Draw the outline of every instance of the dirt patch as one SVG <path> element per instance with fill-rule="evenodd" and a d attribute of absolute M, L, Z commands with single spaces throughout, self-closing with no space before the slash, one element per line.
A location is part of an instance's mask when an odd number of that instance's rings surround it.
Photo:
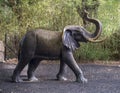
<path fill-rule="evenodd" d="M 89 61 L 84 60 L 80 61 L 76 61 L 79 63 L 84 64 L 93 64 L 100 65 L 113 66 L 119 66 L 120 68 L 120 61 L 100 61 L 98 60 L 94 61 Z M 11 64 L 17 64 L 18 62 L 17 58 L 14 58 L 6 60 L 6 62 L 4 63 Z M 58 64 L 59 62 L 59 60 L 53 60 L 55 61 L 49 60 L 45 61 L 47 60 L 42 61 L 43 64 Z"/>
<path fill-rule="evenodd" d="M 97 60 L 95 61 L 79 61 L 80 63 L 87 64 L 94 64 L 99 65 L 112 66 L 119 66 L 120 68 L 120 61 L 103 61 Z"/>
<path fill-rule="evenodd" d="M 5 64 L 6 63 L 11 64 L 17 64 L 18 63 L 18 59 L 17 58 L 14 58 L 6 60 Z"/>

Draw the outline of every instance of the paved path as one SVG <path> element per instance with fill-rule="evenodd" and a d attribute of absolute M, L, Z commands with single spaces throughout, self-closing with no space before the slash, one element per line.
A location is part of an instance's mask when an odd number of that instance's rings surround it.
<path fill-rule="evenodd" d="M 54 79 L 56 79 L 56 75 L 58 71 L 59 67 L 59 64 L 41 64 L 36 71 L 36 75 L 39 79 L 39 81 L 37 82 L 32 82 L 16 83 L 12 83 L 10 78 L 14 69 L 15 65 L 9 65 L 0 63 L 0 93 L 120 93 L 120 67 L 114 66 L 104 66 L 88 64 L 83 65 L 79 65 L 84 72 L 85 77 L 89 80 L 87 84 L 82 84 L 75 82 L 74 83 L 75 77 L 71 70 L 68 68 L 66 75 L 66 77 L 70 80 L 66 81 L 58 81 Z M 24 71 L 22 73 L 22 78 L 25 79 L 26 79 L 26 69 L 24 69 Z"/>

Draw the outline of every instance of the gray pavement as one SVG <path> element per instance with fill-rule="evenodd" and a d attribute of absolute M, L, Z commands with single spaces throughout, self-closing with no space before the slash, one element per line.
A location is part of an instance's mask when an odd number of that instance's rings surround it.
<path fill-rule="evenodd" d="M 83 84 L 75 82 L 75 77 L 72 71 L 68 68 L 67 72 L 65 75 L 68 79 L 68 81 L 57 81 L 56 79 L 56 75 L 59 69 L 59 64 L 53 63 L 53 65 L 51 61 L 51 64 L 43 64 L 45 63 L 40 64 L 37 70 L 36 71 L 36 75 L 39 80 L 40 81 L 34 82 L 27 82 L 27 81 L 23 83 L 15 83 L 11 82 L 11 76 L 13 72 L 15 65 L 10 64 L 6 64 L 0 63 L 0 93 L 120 93 L 120 67 L 116 66 L 106 66 L 90 64 L 85 64 L 79 65 L 83 71 L 85 76 L 88 80 L 88 82 L 87 84 Z M 21 75 L 24 80 L 27 80 L 26 73 L 27 66 L 23 71 Z"/>

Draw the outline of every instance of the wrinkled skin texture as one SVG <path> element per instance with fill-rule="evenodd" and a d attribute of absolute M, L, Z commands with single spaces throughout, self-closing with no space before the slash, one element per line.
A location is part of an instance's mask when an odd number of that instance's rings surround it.
<path fill-rule="evenodd" d="M 87 30 L 80 26 L 67 26 L 65 27 L 63 32 L 55 31 L 50 31 L 41 29 L 37 29 L 32 31 L 28 31 L 21 41 L 20 44 L 20 49 L 18 57 L 18 61 L 19 61 L 13 73 L 12 80 L 14 82 L 22 82 L 24 81 L 20 78 L 20 74 L 24 67 L 28 64 L 28 73 L 27 71 L 29 81 L 35 81 L 39 80 L 35 77 L 34 73 L 39 64 L 42 60 L 50 60 L 48 59 L 54 60 L 59 59 L 60 61 L 60 68 L 58 73 L 56 76 L 58 80 L 67 80 L 63 75 L 65 72 L 66 66 L 70 67 L 71 69 L 74 73 L 76 77 L 76 81 L 78 82 L 85 83 L 87 82 L 87 80 L 84 76 L 82 71 L 77 64 L 73 56 L 73 51 L 81 46 L 80 45 L 79 43 L 82 42 L 93 41 L 93 39 L 88 39 L 90 38 L 94 38 L 94 39 L 99 37 L 101 32 L 101 23 L 98 21 L 94 19 L 89 19 L 91 18 L 86 17 L 86 21 L 87 20 L 95 24 L 96 26 L 96 31 L 92 34 L 88 33 Z"/>

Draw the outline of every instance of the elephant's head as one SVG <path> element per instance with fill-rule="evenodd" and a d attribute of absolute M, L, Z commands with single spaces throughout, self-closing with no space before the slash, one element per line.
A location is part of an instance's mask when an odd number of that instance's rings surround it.
<path fill-rule="evenodd" d="M 95 43 L 104 41 L 104 39 L 102 40 L 95 40 L 101 35 L 102 29 L 102 25 L 100 21 L 95 19 L 90 18 L 89 19 L 88 14 L 85 10 L 84 18 L 88 21 L 93 23 L 94 25 L 95 23 L 96 29 L 94 33 L 91 33 L 84 28 L 80 26 L 73 26 L 75 25 L 71 26 L 66 26 L 64 29 L 62 38 L 63 44 L 63 45 L 72 50 L 74 50 L 80 46 L 79 43 L 80 42 L 89 42 L 87 41 L 92 42 L 94 42 Z"/>

